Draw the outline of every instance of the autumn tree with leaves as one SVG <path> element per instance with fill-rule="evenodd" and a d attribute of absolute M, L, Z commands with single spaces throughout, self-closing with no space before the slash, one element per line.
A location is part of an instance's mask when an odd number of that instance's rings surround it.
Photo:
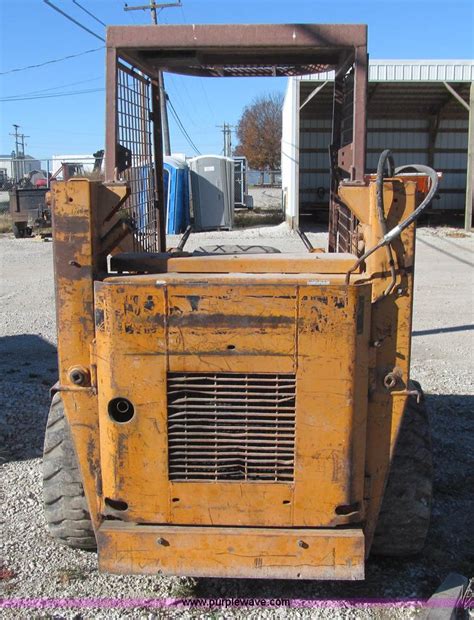
<path fill-rule="evenodd" d="M 245 108 L 237 126 L 237 135 L 239 142 L 233 154 L 247 157 L 250 168 L 257 170 L 279 170 L 281 163 L 282 115 L 283 101 L 283 95 L 279 93 L 274 93 L 255 98 L 251 104 Z"/>

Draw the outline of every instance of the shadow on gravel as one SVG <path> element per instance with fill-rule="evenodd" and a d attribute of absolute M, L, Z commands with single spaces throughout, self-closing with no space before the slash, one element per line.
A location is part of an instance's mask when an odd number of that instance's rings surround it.
<path fill-rule="evenodd" d="M 49 388 L 57 381 L 57 348 L 39 336 L 30 334 L 0 337 L 0 462 L 4 462 L 33 459 L 42 455 L 44 435 L 50 400 Z"/>
<path fill-rule="evenodd" d="M 422 598 L 431 596 L 450 571 L 456 571 L 470 578 L 474 573 L 474 553 L 471 540 L 472 525 L 468 525 L 474 502 L 474 417 L 474 395 L 431 395 L 426 395 L 432 425 L 434 473 L 434 498 L 431 525 L 425 548 L 422 554 L 407 558 L 392 558 L 370 557 L 366 565 L 366 579 L 362 582 L 325 582 L 273 580 L 198 579 L 194 595 L 204 598 L 226 597 L 231 598 L 284 598 L 301 599 L 324 598 Z"/>

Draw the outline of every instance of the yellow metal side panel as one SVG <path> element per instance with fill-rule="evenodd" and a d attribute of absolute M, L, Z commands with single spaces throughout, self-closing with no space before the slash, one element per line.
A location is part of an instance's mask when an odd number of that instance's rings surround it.
<path fill-rule="evenodd" d="M 368 498 L 365 529 L 367 554 L 369 552 L 373 534 L 375 530 L 393 453 L 404 412 L 409 382 L 413 288 L 413 272 L 415 253 L 415 229 L 413 224 L 403 232 L 392 244 L 396 263 L 396 285 L 392 293 L 386 297 L 380 297 L 390 281 L 386 251 L 382 247 L 367 260 L 367 274 L 373 278 L 372 289 L 372 303 L 371 339 L 373 360 L 370 379 L 370 393 L 367 418 L 366 453 L 367 494 Z M 418 198 L 415 181 L 385 181 L 384 188 L 384 203 L 388 229 L 392 228 L 415 210 Z M 376 188 L 374 182 L 365 188 L 341 187 L 341 195 L 348 206 L 356 212 L 365 210 L 367 225 L 363 226 L 366 248 L 373 247 L 380 237 L 380 228 L 376 213 Z M 400 373 L 400 379 L 395 389 L 390 391 L 383 385 L 384 377 L 395 369 Z"/>
<path fill-rule="evenodd" d="M 68 370 L 74 366 L 90 367 L 90 347 L 94 332 L 93 313 L 93 285 L 91 276 L 93 260 L 92 251 L 93 235 L 90 222 L 91 212 L 91 193 L 93 186 L 86 180 L 76 180 L 65 183 L 54 183 L 53 190 L 54 255 L 56 282 L 56 306 L 58 335 L 59 382 L 65 386 L 69 385 Z"/>
<path fill-rule="evenodd" d="M 104 497 L 127 502 L 129 507 L 122 517 L 128 520 L 148 520 L 166 522 L 169 517 L 167 467 L 166 402 L 166 375 L 165 298 L 163 289 L 152 287 L 125 287 L 118 285 L 96 284 L 96 327 L 101 459 Z M 108 413 L 108 402 L 115 397 L 125 397 L 134 404 L 135 414 L 131 421 L 121 424 L 112 420 Z"/>
<path fill-rule="evenodd" d="M 361 307 L 358 303 L 358 289 L 352 286 L 348 288 L 301 286 L 299 293 L 298 369 L 297 378 L 297 430 L 294 517 L 294 524 L 309 526 L 343 523 L 343 517 L 336 515 L 335 508 L 362 502 L 362 482 L 354 487 L 354 478 L 363 479 L 363 451 L 353 452 L 352 440 L 355 429 L 365 428 L 366 414 L 366 390 L 364 400 L 364 385 L 355 393 L 357 350 L 357 327 L 361 331 L 369 325 L 359 314 L 365 310 L 368 302 L 367 293 Z M 358 376 L 359 381 L 368 377 Z M 360 507 L 352 512 L 358 512 Z"/>
<path fill-rule="evenodd" d="M 52 189 L 52 208 L 58 342 L 59 386 L 67 420 L 70 426 L 88 505 L 94 528 L 98 526 L 100 518 L 100 509 L 98 501 L 101 486 L 100 475 L 97 406 L 97 401 L 94 387 L 79 387 L 70 382 L 69 369 L 80 366 L 88 375 L 93 375 L 90 363 L 91 345 L 94 335 L 93 304 L 93 278 L 95 258 L 93 252 L 92 202 L 97 190 L 97 184 L 84 179 L 74 179 L 67 182 L 56 182 Z"/>
<path fill-rule="evenodd" d="M 122 574 L 139 573 L 215 577 L 312 579 L 336 579 L 355 580 L 364 578 L 364 536 L 360 529 L 333 530 L 318 529 L 216 528 L 212 527 L 144 526 L 106 522 L 101 527 L 98 534 L 100 570 Z"/>

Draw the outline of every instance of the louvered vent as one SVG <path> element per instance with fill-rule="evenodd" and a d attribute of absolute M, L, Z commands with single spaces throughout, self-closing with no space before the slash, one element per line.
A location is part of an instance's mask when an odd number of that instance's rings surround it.
<path fill-rule="evenodd" d="M 295 421 L 295 375 L 270 374 L 196 373 L 189 374 L 175 373 L 168 375 L 168 423 L 169 479 L 175 481 L 249 481 L 292 482 L 294 473 Z"/>

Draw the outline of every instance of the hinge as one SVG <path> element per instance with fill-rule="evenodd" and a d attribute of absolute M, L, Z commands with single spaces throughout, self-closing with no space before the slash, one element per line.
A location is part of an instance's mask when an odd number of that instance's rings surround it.
<path fill-rule="evenodd" d="M 371 491 L 371 476 L 367 474 L 366 474 L 364 478 L 364 501 L 368 501 L 370 499 Z"/>

